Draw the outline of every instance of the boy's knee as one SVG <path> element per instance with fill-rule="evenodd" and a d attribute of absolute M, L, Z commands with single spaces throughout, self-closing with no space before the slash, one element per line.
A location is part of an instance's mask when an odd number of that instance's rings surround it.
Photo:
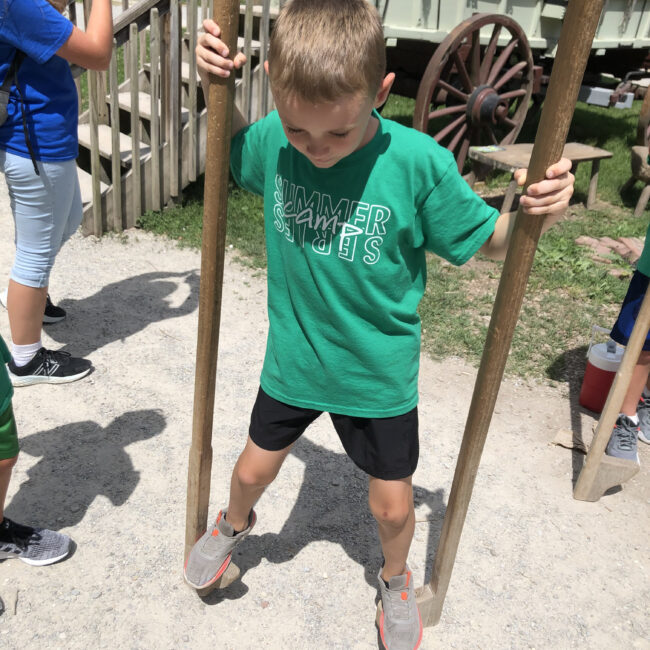
<path fill-rule="evenodd" d="M 371 511 L 378 524 L 397 529 L 403 528 L 407 523 L 411 510 L 408 499 L 389 501 L 379 501 L 370 499 L 370 506 Z"/>
<path fill-rule="evenodd" d="M 235 470 L 238 481 L 243 485 L 253 488 L 258 487 L 265 487 L 272 483 L 278 473 L 272 470 L 273 469 L 258 466 L 254 466 L 244 463 L 238 463 Z"/>

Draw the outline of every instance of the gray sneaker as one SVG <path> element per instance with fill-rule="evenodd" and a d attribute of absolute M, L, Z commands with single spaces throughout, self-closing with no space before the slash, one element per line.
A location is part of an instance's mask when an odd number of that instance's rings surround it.
<path fill-rule="evenodd" d="M 647 444 L 650 444 L 650 398 L 646 398 L 642 395 L 637 406 L 637 414 L 639 418 L 639 426 L 638 439 Z"/>
<path fill-rule="evenodd" d="M 217 581 L 229 566 L 233 549 L 249 534 L 256 522 L 255 512 L 251 510 L 248 527 L 235 536 L 233 527 L 226 520 L 226 510 L 221 510 L 218 515 L 214 525 L 203 534 L 194 545 L 189 555 L 184 568 L 184 577 L 186 582 L 196 589 L 204 589 Z"/>
<path fill-rule="evenodd" d="M 64 558 L 69 554 L 71 541 L 68 536 L 47 529 L 35 528 L 18 524 L 5 517 L 0 524 L 0 560 L 17 558 L 30 565 L 41 566 L 52 564 Z"/>
<path fill-rule="evenodd" d="M 637 449 L 637 436 L 639 435 L 640 427 L 632 422 L 626 415 L 620 414 L 613 430 L 606 448 L 606 454 L 610 456 L 632 461 L 638 463 L 639 459 Z"/>
<path fill-rule="evenodd" d="M 380 617 L 379 628 L 382 642 L 386 650 L 416 650 L 420 646 L 423 630 L 422 622 L 417 604 L 412 574 L 407 566 L 407 573 L 390 578 L 388 589 L 381 575 L 381 568 L 378 577 L 383 610 Z"/>

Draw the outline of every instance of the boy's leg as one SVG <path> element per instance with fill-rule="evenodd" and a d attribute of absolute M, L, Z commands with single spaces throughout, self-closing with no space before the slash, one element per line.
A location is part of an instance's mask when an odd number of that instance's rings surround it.
<path fill-rule="evenodd" d="M 245 447 L 237 461 L 232 473 L 230 489 L 230 498 L 225 518 L 235 531 L 242 531 L 247 527 L 252 508 L 262 495 L 267 486 L 275 479 L 292 445 L 278 451 L 268 451 L 255 444 L 249 436 Z"/>
<path fill-rule="evenodd" d="M 621 413 L 630 416 L 636 416 L 638 406 L 643 390 L 647 386 L 650 373 L 650 351 L 641 350 L 639 358 L 632 374 L 629 386 L 621 407 Z"/>
<path fill-rule="evenodd" d="M 647 337 L 634 369 L 617 419 L 606 448 L 607 455 L 638 463 L 637 438 L 645 440 L 643 430 L 647 430 L 650 437 L 650 412 L 650 399 L 647 405 L 642 397 L 642 393 L 648 382 L 650 367 L 650 332 Z M 611 338 L 621 345 L 626 346 L 632 333 L 641 304 L 649 285 L 649 278 L 637 270 L 633 275 L 618 316 L 611 332 Z"/>
<path fill-rule="evenodd" d="M 0 523 L 4 517 L 4 507 L 9 484 L 11 479 L 12 470 L 17 460 L 17 454 L 11 458 L 1 459 L 0 462 Z"/>
<path fill-rule="evenodd" d="M 17 558 L 28 564 L 39 566 L 49 565 L 62 559 L 68 555 L 70 547 L 70 540 L 66 535 L 42 528 L 34 528 L 16 523 L 4 516 L 4 505 L 13 467 L 17 461 L 18 446 L 15 419 L 11 405 L 0 415 L 0 560 Z"/>
<path fill-rule="evenodd" d="M 384 647 L 390 650 L 414 650 L 419 647 L 422 636 L 422 622 L 417 605 L 412 575 L 407 565 L 407 558 L 414 532 L 415 522 L 412 483 L 412 476 L 417 466 L 419 452 L 417 407 L 399 416 L 383 418 L 362 418 L 331 414 L 331 418 L 347 454 L 369 477 L 369 506 L 377 522 L 384 562 L 378 576 L 383 611 L 379 621 L 379 630 Z"/>
<path fill-rule="evenodd" d="M 204 589 L 213 585 L 226 570 L 231 560 L 232 551 L 250 532 L 255 523 L 256 518 L 253 507 L 266 488 L 276 477 L 293 444 L 320 412 L 287 405 L 271 398 L 260 388 L 252 413 L 247 443 L 234 467 L 231 479 L 229 506 L 225 511 L 220 511 L 214 524 L 194 545 L 188 557 L 184 571 L 185 580 L 196 589 Z"/>
<path fill-rule="evenodd" d="M 406 564 L 415 526 L 415 517 L 413 501 L 412 477 L 394 481 L 385 481 L 370 476 L 369 485 L 369 502 L 371 511 L 377 522 L 379 535 L 384 558 L 384 565 L 381 572 L 382 579 L 387 582 L 394 576 L 406 573 Z"/>

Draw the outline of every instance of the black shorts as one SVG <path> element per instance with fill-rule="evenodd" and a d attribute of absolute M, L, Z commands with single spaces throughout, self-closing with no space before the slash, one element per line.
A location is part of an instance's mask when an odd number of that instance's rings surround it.
<path fill-rule="evenodd" d="M 616 322 L 613 327 L 610 335 L 612 339 L 623 346 L 627 345 L 640 310 L 641 305 L 649 284 L 649 278 L 640 272 L 635 271 L 631 280 Z M 645 351 L 650 351 L 650 330 L 646 336 L 642 349 Z"/>
<path fill-rule="evenodd" d="M 370 476 L 385 480 L 396 480 L 406 478 L 413 474 L 417 466 L 419 454 L 417 407 L 402 415 L 385 418 L 363 418 L 330 413 L 330 418 L 347 454 L 358 467 Z M 260 387 L 251 416 L 249 435 L 255 444 L 268 451 L 279 451 L 293 444 L 322 411 L 290 406 L 269 396 Z"/>

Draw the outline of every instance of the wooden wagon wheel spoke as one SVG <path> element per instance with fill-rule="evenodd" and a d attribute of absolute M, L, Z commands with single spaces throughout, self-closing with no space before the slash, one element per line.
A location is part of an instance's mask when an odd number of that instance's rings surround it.
<path fill-rule="evenodd" d="M 466 108 L 465 104 L 460 105 L 452 106 L 433 111 L 429 115 L 429 119 L 434 119 L 457 113 L 465 112 Z"/>
<path fill-rule="evenodd" d="M 522 89 L 515 90 L 500 94 L 500 98 L 503 100 L 512 99 L 519 97 L 522 97 L 526 95 L 526 90 Z"/>
<path fill-rule="evenodd" d="M 444 90 L 448 93 L 461 100 L 464 102 L 467 102 L 469 98 L 469 94 L 463 92 L 450 84 L 440 79 L 438 86 Z"/>
<path fill-rule="evenodd" d="M 518 39 L 512 39 L 500 54 L 491 70 L 486 83 L 488 84 L 492 84 L 512 54 L 518 43 Z"/>
<path fill-rule="evenodd" d="M 471 80 L 464 62 L 459 53 L 456 49 L 452 54 L 452 58 L 456 66 L 456 68 L 459 74 L 464 87 L 471 92 L 474 87 Z"/>
<path fill-rule="evenodd" d="M 502 24 L 495 24 L 490 40 L 483 56 L 483 61 L 481 65 L 480 76 L 480 82 L 482 83 L 486 82 L 488 73 L 492 64 L 496 50 L 499 37 L 502 30 Z"/>
<path fill-rule="evenodd" d="M 451 140 L 447 148 L 451 151 L 454 151 L 463 136 L 464 136 L 468 129 L 467 123 L 464 123 L 452 140 Z"/>
<path fill-rule="evenodd" d="M 507 15 L 476 14 L 456 27 L 436 49 L 426 69 L 418 90 L 414 115 L 414 127 L 428 133 L 452 152 L 461 171 L 470 146 L 484 143 L 507 144 L 514 142 L 523 124 L 532 92 L 533 80 L 533 67 L 532 54 L 525 34 L 520 26 Z M 491 34 L 486 46 L 481 46 L 480 34 L 483 29 Z M 506 44 L 500 47 L 499 40 Z"/>
<path fill-rule="evenodd" d="M 518 73 L 525 69 L 529 63 L 526 61 L 521 61 L 516 64 L 501 77 L 498 81 L 493 84 L 493 88 L 497 90 L 511 79 Z"/>
<path fill-rule="evenodd" d="M 434 136 L 435 139 L 438 143 L 442 140 L 459 126 L 465 122 L 465 116 L 463 115 L 452 122 L 445 127 Z"/>
<path fill-rule="evenodd" d="M 468 59 L 470 62 L 470 76 L 473 88 L 481 82 L 481 59 L 480 36 L 480 32 L 475 30 L 472 34 L 472 43 L 470 52 Z"/>

